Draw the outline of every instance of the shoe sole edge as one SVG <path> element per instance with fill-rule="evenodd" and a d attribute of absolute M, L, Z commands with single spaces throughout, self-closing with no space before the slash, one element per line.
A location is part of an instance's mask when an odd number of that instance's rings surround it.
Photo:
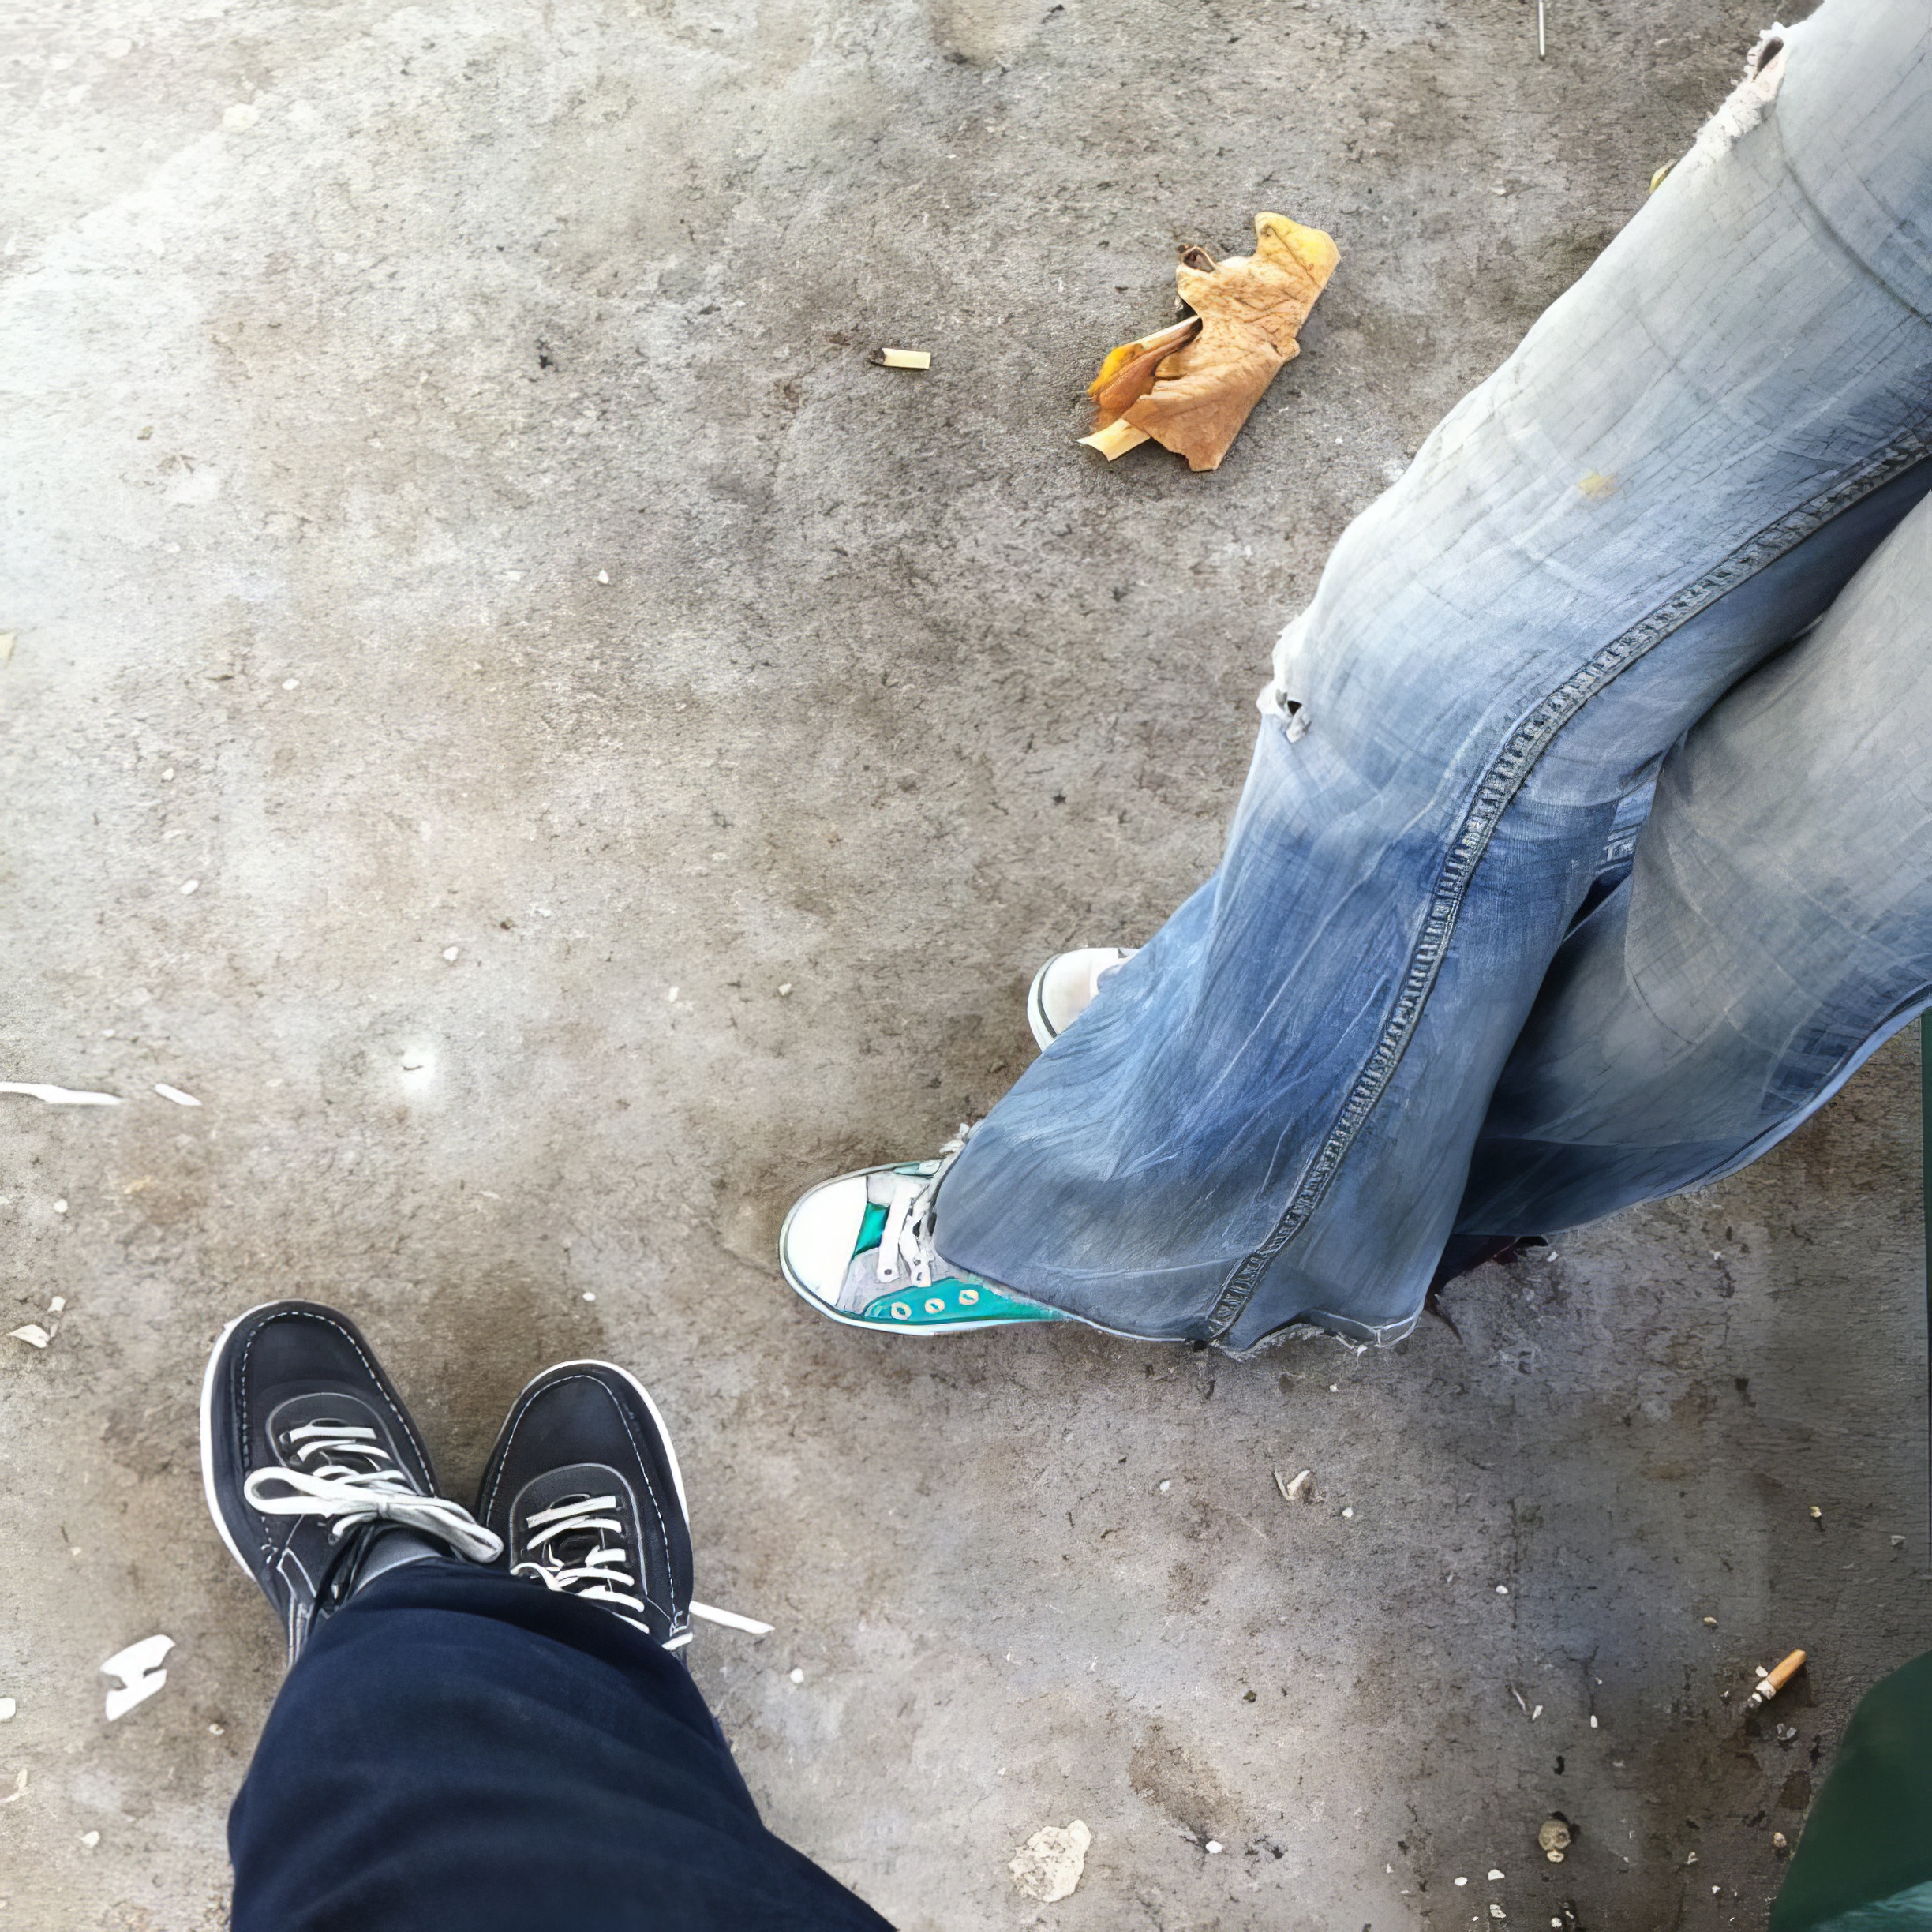
<path fill-rule="evenodd" d="M 1058 1036 L 1058 1031 L 1053 1028 L 1046 1016 L 1043 1002 L 1043 985 L 1048 972 L 1060 956 L 1057 954 L 1050 957 L 1038 969 L 1029 986 L 1026 1002 L 1026 1012 L 1029 1027 L 1040 1050 L 1044 1052 Z"/>
<path fill-rule="evenodd" d="M 230 1336 L 249 1317 L 278 1304 L 273 1301 L 258 1305 L 234 1318 L 223 1327 L 212 1348 L 204 1373 L 200 1404 L 200 1449 L 204 1499 L 210 1515 L 223 1544 L 250 1581 L 260 1584 L 255 1567 L 241 1552 L 217 1501 L 213 1458 L 214 1447 L 212 1407 L 216 1372 Z"/>

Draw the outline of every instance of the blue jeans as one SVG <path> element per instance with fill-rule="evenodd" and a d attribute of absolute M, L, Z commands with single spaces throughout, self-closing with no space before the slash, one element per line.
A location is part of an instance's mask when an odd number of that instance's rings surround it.
<path fill-rule="evenodd" d="M 717 1728 L 683 1665 L 605 1609 L 465 1563 L 426 1560 L 381 1575 L 322 1627 L 289 1672 L 229 1818 L 235 1932 L 531 1932 L 534 1928 L 595 1928 L 597 1932 L 890 1932 L 886 1920 L 764 1827 Z"/>
<path fill-rule="evenodd" d="M 1542 1234 L 1718 1177 L 1787 1134 L 1932 994 L 1931 525 L 1910 514 L 1932 478 L 1932 48 L 1924 0 L 1829 0 L 1731 100 L 1637 217 L 1337 544 L 1312 602 L 1282 635 L 1252 764 L 1219 867 L 982 1122 L 938 1192 L 934 1237 L 948 1261 L 1112 1331 L 1247 1346 L 1298 1319 L 1382 1342 L 1408 1332 L 1451 1234 Z"/>

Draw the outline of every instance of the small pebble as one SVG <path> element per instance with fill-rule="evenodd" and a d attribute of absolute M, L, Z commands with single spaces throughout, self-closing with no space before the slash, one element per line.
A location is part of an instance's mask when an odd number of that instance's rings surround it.
<path fill-rule="evenodd" d="M 459 948 L 452 945 L 444 951 L 442 956 L 446 962 L 455 962 L 459 956 Z"/>
<path fill-rule="evenodd" d="M 224 1727 L 219 1723 L 211 1723 L 207 1728 L 209 1735 L 219 1736 L 224 1735 Z"/>
<path fill-rule="evenodd" d="M 1352 1507 L 1344 1508 L 1341 1513 L 1344 1518 L 1352 1519 L 1354 1515 Z"/>
<path fill-rule="evenodd" d="M 179 889 L 180 893 L 183 896 L 191 895 L 197 890 L 200 882 L 198 879 L 191 878 L 182 884 Z"/>
<path fill-rule="evenodd" d="M 1158 1485 L 1159 1493 L 1167 1493 L 1171 1488 L 1170 1481 L 1164 1480 Z"/>
<path fill-rule="evenodd" d="M 777 990 L 780 997 L 788 997 L 792 990 L 792 983 L 781 983 Z"/>
<path fill-rule="evenodd" d="M 16 1700 L 11 1697 L 0 1698 L 0 1723 L 11 1720 L 16 1714 L 17 1707 Z"/>
<path fill-rule="evenodd" d="M 1208 1855 L 1219 1854 L 1224 1848 L 1220 1841 L 1209 1840 L 1204 1848 Z"/>
<path fill-rule="evenodd" d="M 1712 1616 L 1705 1616 L 1702 1620 L 1705 1627 L 1713 1629 L 1717 1628 L 1717 1619 Z"/>
<path fill-rule="evenodd" d="M 91 1849 L 99 1845 L 101 1835 L 98 1830 L 90 1830 L 80 1835 L 80 1841 L 83 1846 Z"/>
<path fill-rule="evenodd" d="M 55 1200 L 53 1204 L 53 1210 L 55 1213 L 64 1215 L 68 1211 L 69 1203 L 62 1197 Z"/>
<path fill-rule="evenodd" d="M 1589 1717 L 1589 1725 L 1592 1729 L 1598 1728 L 1598 1719 L 1593 1713 Z"/>
<path fill-rule="evenodd" d="M 283 681 L 282 687 L 285 691 L 291 691 L 299 688 L 299 680 L 290 678 Z"/>
<path fill-rule="evenodd" d="M 597 1297 L 593 1291 L 585 1291 L 582 1298 L 587 1303 L 594 1303 Z"/>
<path fill-rule="evenodd" d="M 804 1680 L 804 1673 L 802 1668 L 795 1668 L 789 1672 L 789 1680 L 795 1684 L 802 1684 Z"/>
<path fill-rule="evenodd" d="M 1507 1597 L 1510 1593 L 1507 1586 L 1498 1585 L 1496 1588 L 1496 1593 Z"/>
<path fill-rule="evenodd" d="M 608 571 L 601 570 L 597 573 L 597 582 L 601 584 L 608 585 L 610 580 Z"/>
<path fill-rule="evenodd" d="M 1469 1881 L 1466 1877 L 1457 1877 L 1453 1882 L 1458 1887 L 1466 1887 Z"/>
<path fill-rule="evenodd" d="M 1488 1881 L 1492 1882 L 1503 1880 L 1506 1875 L 1500 1869 L 1491 1868 L 1487 1875 Z"/>

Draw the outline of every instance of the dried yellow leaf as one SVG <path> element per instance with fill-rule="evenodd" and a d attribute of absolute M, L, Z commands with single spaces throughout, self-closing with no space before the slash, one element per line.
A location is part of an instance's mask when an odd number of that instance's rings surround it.
<path fill-rule="evenodd" d="M 1252 255 L 1198 267 L 1208 257 L 1191 249 L 1177 271 L 1178 292 L 1196 314 L 1179 325 L 1110 350 L 1089 391 L 1095 399 L 1097 432 L 1122 421 L 1185 458 L 1196 472 L 1216 467 L 1282 364 L 1299 354 L 1297 333 L 1340 259 L 1331 236 L 1279 215 L 1264 212 L 1256 218 L 1257 245 Z"/>

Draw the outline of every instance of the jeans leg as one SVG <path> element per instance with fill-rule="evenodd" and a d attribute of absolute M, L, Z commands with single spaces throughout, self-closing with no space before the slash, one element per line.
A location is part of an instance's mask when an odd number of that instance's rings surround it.
<path fill-rule="evenodd" d="M 384 1574 L 321 1627 L 291 1671 L 275 1702 L 229 1821 L 235 1932 L 530 1932 L 530 1927 L 597 1927 L 600 1932 L 887 1931 L 886 1922 L 811 1863 L 766 1831 L 716 1724 L 682 1664 L 607 1611 L 471 1566 L 437 1560 Z"/>
<path fill-rule="evenodd" d="M 1465 1233 L 1547 1233 L 1716 1178 L 1757 1157 L 1819 1107 L 1880 1043 L 1932 1001 L 1932 502 L 1916 509 L 1840 595 L 1819 627 L 1727 694 L 1666 759 L 1631 875 L 1565 941 L 1497 1086 L 1476 1150 L 1458 1224 Z"/>
<path fill-rule="evenodd" d="M 1382 1341 L 1407 1331 L 1451 1226 L 1490 1091 L 1601 860 L 1621 800 L 1651 780 L 1668 749 L 1729 687 L 1814 619 L 1926 486 L 1932 435 L 1932 52 L 1923 0 L 1828 0 L 1721 113 L 1650 202 L 1500 370 L 1437 428 L 1406 477 L 1344 534 L 1309 610 L 1283 635 L 1271 704 L 1220 868 L 983 1122 L 938 1193 L 936 1237 L 945 1256 L 1044 1303 L 1126 1333 L 1249 1342 L 1297 1316 Z"/>

